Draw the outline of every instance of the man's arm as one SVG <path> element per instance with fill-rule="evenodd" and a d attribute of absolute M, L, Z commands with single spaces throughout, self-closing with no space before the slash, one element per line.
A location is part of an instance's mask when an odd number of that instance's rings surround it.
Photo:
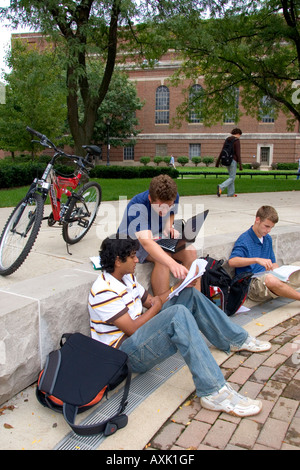
<path fill-rule="evenodd" d="M 135 333 L 135 331 L 146 323 L 157 314 L 161 311 L 162 305 L 166 302 L 171 290 L 171 288 L 163 294 L 155 297 L 150 294 L 147 295 L 147 297 L 142 305 L 148 309 L 144 313 L 134 320 L 130 316 L 127 312 L 113 322 L 119 329 L 125 333 L 128 337 Z M 195 280 L 190 284 L 185 288 L 194 287 Z M 182 283 L 180 282 L 174 286 L 174 290 Z"/>
<path fill-rule="evenodd" d="M 176 261 L 170 256 L 157 244 L 153 238 L 152 232 L 148 230 L 149 231 L 145 231 L 137 232 L 136 235 L 143 248 L 148 252 L 152 259 L 168 267 L 174 276 L 179 279 L 184 279 L 188 272 L 187 268 Z"/>
<path fill-rule="evenodd" d="M 148 310 L 134 320 L 130 316 L 127 312 L 112 323 L 116 326 L 128 336 L 130 336 L 135 333 L 135 331 L 147 322 L 157 314 L 161 310 L 162 304 L 160 297 L 153 297 L 149 294 L 144 304 L 145 306 L 149 306 Z"/>
<path fill-rule="evenodd" d="M 254 264 L 258 264 L 262 266 L 268 271 L 272 270 L 278 267 L 277 263 L 273 263 L 272 260 L 268 259 L 260 258 L 250 258 L 238 257 L 234 257 L 230 259 L 229 259 L 228 263 L 230 267 L 235 268 L 239 268 L 248 266 Z"/>

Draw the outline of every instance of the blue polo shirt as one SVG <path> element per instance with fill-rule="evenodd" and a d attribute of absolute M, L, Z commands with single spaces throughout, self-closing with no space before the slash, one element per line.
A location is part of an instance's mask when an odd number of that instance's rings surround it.
<path fill-rule="evenodd" d="M 261 242 L 251 227 L 250 229 L 245 232 L 239 237 L 235 243 L 234 247 L 230 256 L 230 259 L 237 257 L 249 258 L 253 258 L 257 257 L 259 258 L 270 259 L 274 264 L 276 261 L 275 256 L 272 245 L 272 237 L 268 234 L 263 237 L 263 242 Z M 239 268 L 236 268 L 236 274 L 248 271 L 255 273 L 266 271 L 264 267 L 258 264 L 253 264 L 251 265 Z"/>
<path fill-rule="evenodd" d="M 159 216 L 153 209 L 149 200 L 149 190 L 134 196 L 128 204 L 119 227 L 118 233 L 128 235 L 132 238 L 136 238 L 134 233 L 147 230 L 152 231 L 153 235 L 156 236 L 161 237 L 166 222 L 169 218 L 171 214 L 175 214 L 178 212 L 179 194 L 177 195 L 174 206 L 164 217 Z"/>

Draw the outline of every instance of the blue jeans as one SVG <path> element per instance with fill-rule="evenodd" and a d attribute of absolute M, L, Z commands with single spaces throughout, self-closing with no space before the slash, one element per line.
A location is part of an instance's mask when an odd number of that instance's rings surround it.
<path fill-rule="evenodd" d="M 227 187 L 227 196 L 234 196 L 235 192 L 235 181 L 237 169 L 237 163 L 234 159 L 231 164 L 228 168 L 229 178 L 226 180 L 221 184 L 219 186 L 222 191 Z"/>
<path fill-rule="evenodd" d="M 201 333 L 201 331 L 213 346 L 228 353 L 231 345 L 239 347 L 245 342 L 248 334 L 243 328 L 231 322 L 227 315 L 195 288 L 185 288 L 179 295 L 165 303 L 161 311 L 154 317 L 141 327 L 131 336 L 122 343 L 120 349 L 127 353 L 134 372 L 143 373 L 179 351 L 189 368 L 192 374 L 198 396 L 206 396 L 218 391 L 226 383 L 223 375 Z"/>

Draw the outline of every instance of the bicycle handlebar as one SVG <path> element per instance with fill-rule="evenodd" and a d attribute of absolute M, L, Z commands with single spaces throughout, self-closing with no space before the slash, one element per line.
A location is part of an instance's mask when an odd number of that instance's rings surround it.
<path fill-rule="evenodd" d="M 27 131 L 36 136 L 41 140 L 46 140 L 44 139 L 48 140 L 46 136 L 33 129 L 28 126 L 26 128 Z"/>
<path fill-rule="evenodd" d="M 36 136 L 37 136 L 40 141 L 41 144 L 44 145 L 46 144 L 51 146 L 55 151 L 59 152 L 59 154 L 63 155 L 68 158 L 75 160 L 77 164 L 80 168 L 84 169 L 87 167 L 93 168 L 95 166 L 90 161 L 82 157 L 77 156 L 68 154 L 57 148 L 46 136 L 28 126 L 26 128 L 27 131 Z M 89 146 L 84 146 L 85 149 Z"/>

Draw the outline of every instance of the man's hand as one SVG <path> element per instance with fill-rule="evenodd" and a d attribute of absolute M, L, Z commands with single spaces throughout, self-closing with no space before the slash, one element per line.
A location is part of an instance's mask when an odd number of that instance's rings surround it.
<path fill-rule="evenodd" d="M 158 296 L 151 297 L 150 302 L 152 307 L 159 312 L 161 310 L 162 306 L 162 301 L 160 297 Z"/>
<path fill-rule="evenodd" d="M 170 228 L 169 232 L 166 228 L 163 233 L 163 234 L 165 237 L 169 237 L 173 239 L 178 239 L 180 235 L 179 231 L 174 228 L 175 227 L 170 227 Z"/>
<path fill-rule="evenodd" d="M 262 266 L 268 271 L 274 270 L 273 269 L 273 264 L 271 260 L 270 259 L 258 258 L 257 259 L 257 264 L 261 265 Z"/>
<path fill-rule="evenodd" d="M 188 273 L 188 269 L 186 267 L 172 259 L 172 263 L 170 265 L 170 270 L 174 277 L 178 279 L 185 279 Z"/>

